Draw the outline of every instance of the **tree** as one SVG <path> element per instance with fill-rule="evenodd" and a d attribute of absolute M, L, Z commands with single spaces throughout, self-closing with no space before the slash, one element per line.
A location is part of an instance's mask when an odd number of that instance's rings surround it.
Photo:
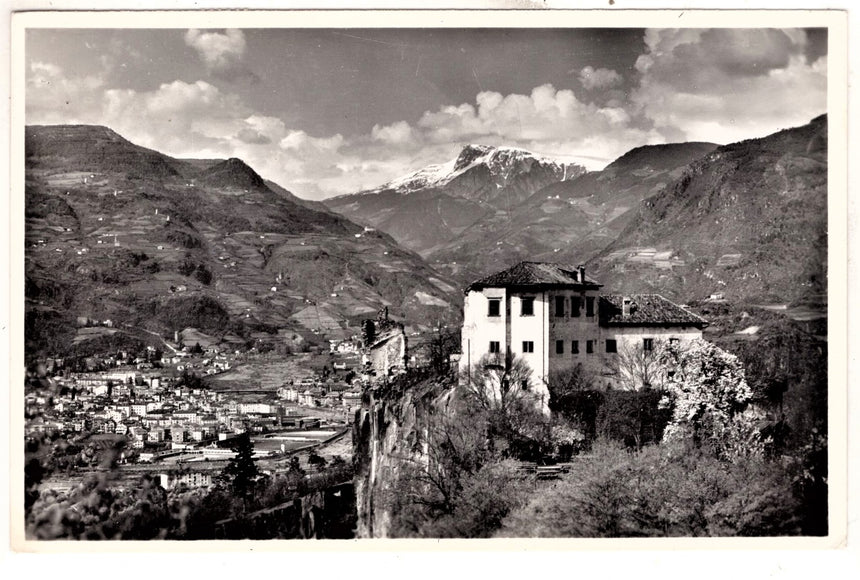
<path fill-rule="evenodd" d="M 746 381 L 744 368 L 737 357 L 702 339 L 695 339 L 686 348 L 671 344 L 663 353 L 664 364 L 673 370 L 672 378 L 666 384 L 666 394 L 663 403 L 672 407 L 671 418 L 664 431 L 663 441 L 690 439 L 698 447 L 707 446 L 721 458 L 760 453 L 763 449 L 760 433 L 755 426 L 756 416 L 746 409 L 752 397 L 752 391 Z"/>
<path fill-rule="evenodd" d="M 425 346 L 427 353 L 431 369 L 438 374 L 447 374 L 450 370 L 450 355 L 458 351 L 459 347 L 459 337 L 457 332 L 446 329 L 441 323 L 437 323 L 435 330 L 429 341 Z"/>
<path fill-rule="evenodd" d="M 242 499 L 244 505 L 247 509 L 249 501 L 253 496 L 256 488 L 265 477 L 259 470 L 253 457 L 254 449 L 250 436 L 246 433 L 241 433 L 234 441 L 231 447 L 236 453 L 221 473 L 220 479 L 228 485 L 236 496 Z"/>
<path fill-rule="evenodd" d="M 365 348 L 369 347 L 374 342 L 376 335 L 376 327 L 374 321 L 370 319 L 367 319 L 362 322 L 362 340 Z"/>
<path fill-rule="evenodd" d="M 313 466 L 320 471 L 324 470 L 327 463 L 324 457 L 320 456 L 316 452 L 312 451 L 308 458 L 308 463 Z"/>
<path fill-rule="evenodd" d="M 200 342 L 196 342 L 194 346 L 191 348 L 190 353 L 193 354 L 198 355 L 203 353 L 203 350 L 199 343 Z"/>
<path fill-rule="evenodd" d="M 532 390 L 531 380 L 532 370 L 524 359 L 515 355 L 485 354 L 471 369 L 465 386 L 467 397 L 471 399 L 483 409 L 507 417 L 525 401 L 537 406 L 540 402 L 539 395 Z"/>
<path fill-rule="evenodd" d="M 301 467 L 299 457 L 295 455 L 290 458 L 289 468 L 288 472 L 293 474 L 297 474 L 302 476 L 306 473 Z"/>
<path fill-rule="evenodd" d="M 38 488 L 44 477 L 46 470 L 40 461 L 35 457 L 30 459 L 25 466 L 25 513 L 29 514 L 30 509 L 39 497 L 40 493 Z"/>
<path fill-rule="evenodd" d="M 667 379 L 667 370 L 664 357 L 668 344 L 665 340 L 653 339 L 651 349 L 646 350 L 644 343 L 640 341 L 636 342 L 621 340 L 619 346 L 618 351 L 612 359 L 611 368 L 616 378 L 618 386 L 623 390 L 662 389 Z"/>
<path fill-rule="evenodd" d="M 517 356 L 485 355 L 471 369 L 468 380 L 462 388 L 466 399 L 486 414 L 491 440 L 505 446 L 508 454 L 526 460 L 538 460 L 551 444 L 551 424 L 542 412 L 548 401 L 548 394 L 539 390 L 541 386 L 531 383 L 532 370 L 523 358 Z"/>

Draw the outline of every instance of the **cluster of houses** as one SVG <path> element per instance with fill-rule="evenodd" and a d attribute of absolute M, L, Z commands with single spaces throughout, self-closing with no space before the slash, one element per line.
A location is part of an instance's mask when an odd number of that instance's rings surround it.
<path fill-rule="evenodd" d="M 112 369 L 132 367 L 138 371 L 146 371 L 158 368 L 172 368 L 179 372 L 195 370 L 199 374 L 211 375 L 232 369 L 232 355 L 214 348 L 201 349 L 201 353 L 195 354 L 191 352 L 193 347 L 184 346 L 177 348 L 169 347 L 168 352 L 158 353 L 153 346 L 147 346 L 144 351 L 137 353 L 122 351 L 113 354 L 86 357 L 83 361 L 83 368 L 89 371 L 106 371 Z M 61 358 L 49 358 L 44 362 L 49 373 L 58 372 L 64 368 L 65 360 Z M 111 320 L 105 320 L 99 324 L 105 326 L 112 326 Z M 89 326 L 93 326 L 91 319 L 81 318 L 81 320 L 88 321 Z"/>
<path fill-rule="evenodd" d="M 348 412 L 355 409 L 360 404 L 361 396 L 359 381 L 349 384 L 341 382 L 323 382 L 313 377 L 305 377 L 290 385 L 286 385 L 278 389 L 277 396 L 284 401 L 308 407 L 343 408 Z"/>
<path fill-rule="evenodd" d="M 245 432 L 261 432 L 283 428 L 312 426 L 308 421 L 296 421 L 302 418 L 294 407 L 280 402 L 241 402 L 205 388 L 190 388 L 180 384 L 173 377 L 156 375 L 143 376 L 131 369 L 96 373 L 71 373 L 64 377 L 55 377 L 56 385 L 49 390 L 33 390 L 25 396 L 26 415 L 25 434 L 30 435 L 42 432 L 91 432 L 124 435 L 134 449 L 142 450 L 146 447 L 171 448 L 190 443 L 213 441 Z"/>

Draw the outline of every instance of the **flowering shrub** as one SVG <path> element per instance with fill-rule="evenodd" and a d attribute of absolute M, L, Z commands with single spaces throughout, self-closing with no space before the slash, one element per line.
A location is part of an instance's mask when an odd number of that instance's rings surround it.
<path fill-rule="evenodd" d="M 661 404 L 672 409 L 671 418 L 663 433 L 663 442 L 691 439 L 696 446 L 708 446 L 718 456 L 728 458 L 761 453 L 764 443 L 755 424 L 759 417 L 747 406 L 754 395 L 746 380 L 743 366 L 737 357 L 704 340 L 698 339 L 683 347 L 668 345 L 663 357 L 663 363 L 670 370 L 671 378 L 665 385 L 665 395 Z"/>

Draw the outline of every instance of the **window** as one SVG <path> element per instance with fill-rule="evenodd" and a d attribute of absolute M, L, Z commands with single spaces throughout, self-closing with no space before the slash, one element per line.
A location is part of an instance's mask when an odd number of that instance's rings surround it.
<path fill-rule="evenodd" d="M 534 297 L 521 297 L 521 316 L 534 316 Z"/>
<path fill-rule="evenodd" d="M 669 340 L 669 344 L 672 345 L 679 345 L 680 341 L 680 339 L 678 338 L 670 338 Z"/>
<path fill-rule="evenodd" d="M 498 341 L 490 341 L 489 346 L 489 351 L 491 354 L 495 354 L 500 353 L 500 342 Z"/>
<path fill-rule="evenodd" d="M 500 316 L 500 307 L 501 299 L 489 299 L 488 304 L 488 316 L 492 317 L 496 317 Z"/>
<path fill-rule="evenodd" d="M 555 343 L 555 350 L 556 354 L 563 354 L 564 352 L 564 341 L 562 340 L 556 340 Z"/>
<path fill-rule="evenodd" d="M 522 344 L 522 352 L 525 353 L 533 353 L 534 351 L 534 342 L 532 341 L 523 341 Z"/>
<path fill-rule="evenodd" d="M 606 342 L 606 352 L 609 353 L 617 353 L 617 344 L 616 339 L 607 339 Z"/>
<path fill-rule="evenodd" d="M 521 384 L 521 389 L 524 390 L 528 390 L 529 386 L 529 384 L 528 379 L 522 379 Z"/>
<path fill-rule="evenodd" d="M 581 300 L 579 296 L 575 296 L 571 298 L 571 317 L 580 317 Z"/>
<path fill-rule="evenodd" d="M 594 352 L 594 341 L 592 340 L 587 340 L 586 343 L 586 352 L 590 354 Z"/>
<path fill-rule="evenodd" d="M 590 297 L 586 297 L 586 317 L 594 317 L 594 297 L 588 296 Z"/>
<path fill-rule="evenodd" d="M 571 343 L 571 353 L 574 354 L 579 354 L 579 341 L 574 339 Z"/>
<path fill-rule="evenodd" d="M 565 313 L 565 297 L 561 296 L 555 296 L 555 317 L 564 317 Z"/>
<path fill-rule="evenodd" d="M 648 351 L 653 351 L 653 338 L 644 338 L 643 341 L 643 350 L 647 352 Z"/>

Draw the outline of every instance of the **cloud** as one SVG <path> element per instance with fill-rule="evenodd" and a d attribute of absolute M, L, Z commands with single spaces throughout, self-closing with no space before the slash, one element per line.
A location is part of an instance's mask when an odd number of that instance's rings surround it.
<path fill-rule="evenodd" d="M 224 34 L 213 32 L 202 32 L 197 29 L 189 29 L 184 36 L 185 43 L 196 50 L 203 61 L 210 70 L 226 68 L 236 61 L 240 60 L 246 49 L 245 37 L 241 30 L 233 29 L 227 29 Z"/>
<path fill-rule="evenodd" d="M 660 139 L 660 135 L 636 124 L 634 119 L 623 107 L 602 105 L 582 100 L 570 89 L 558 90 L 548 83 L 534 88 L 529 95 L 515 94 L 504 95 L 487 91 L 477 94 L 474 105 L 469 103 L 443 107 L 434 112 L 425 112 L 417 123 L 424 140 L 434 143 L 459 143 L 474 141 L 494 145 L 516 145 L 550 155 L 579 156 L 593 167 L 603 165 L 626 151 L 625 147 L 631 144 L 639 145 Z M 595 163 L 594 157 L 603 158 Z"/>
<path fill-rule="evenodd" d="M 236 95 L 224 93 L 210 83 L 201 80 L 191 83 L 177 81 L 161 84 L 157 89 L 150 91 L 137 91 L 126 89 L 109 89 L 104 92 L 102 115 L 105 123 L 137 143 L 177 156 L 189 156 L 216 155 L 229 152 L 230 136 L 237 134 L 248 125 L 242 120 L 252 113 Z"/>
<path fill-rule="evenodd" d="M 265 135 L 253 129 L 247 128 L 243 128 L 237 133 L 236 138 L 243 142 L 248 144 L 265 145 L 272 143 L 271 139 Z"/>
<path fill-rule="evenodd" d="M 25 107 L 28 123 L 32 119 L 38 119 L 40 123 L 50 124 L 57 123 L 92 123 L 97 120 L 101 97 L 101 91 L 105 83 L 104 79 L 98 75 L 91 75 L 80 77 L 67 77 L 61 67 L 54 64 L 36 61 L 30 64 L 26 76 L 26 103 Z"/>
<path fill-rule="evenodd" d="M 259 82 L 259 77 L 241 62 L 246 50 L 246 42 L 243 31 L 236 29 L 227 29 L 224 33 L 214 32 L 202 32 L 197 29 L 189 29 L 184 36 L 185 44 L 195 49 L 211 75 L 230 82 L 246 81 Z"/>
<path fill-rule="evenodd" d="M 113 87 L 106 83 L 108 64 L 102 74 L 75 77 L 51 62 L 32 62 L 27 69 L 27 123 L 94 123 L 107 125 L 134 142 L 178 157 L 242 158 L 262 175 L 305 197 L 318 198 L 372 188 L 423 166 L 453 159 L 465 143 L 518 146 L 543 154 L 577 160 L 596 170 L 636 146 L 686 140 L 729 142 L 769 134 L 781 128 L 800 125 L 826 110 L 827 55 L 808 62 L 808 40 L 802 30 L 646 30 L 643 52 L 625 80 L 615 70 L 587 67 L 579 70 L 575 88 L 543 84 L 522 93 L 478 92 L 470 102 L 448 103 L 409 119 L 374 126 L 364 135 L 314 134 L 250 107 L 236 93 L 205 80 L 167 82 L 145 91 Z M 239 31 L 222 33 L 189 31 L 185 39 L 200 55 L 211 75 L 239 74 L 246 43 Z"/>
<path fill-rule="evenodd" d="M 586 90 L 591 91 L 597 89 L 609 88 L 621 84 L 623 79 L 616 71 L 609 69 L 601 68 L 595 69 L 590 66 L 586 66 L 579 72 L 579 81 Z"/>
<path fill-rule="evenodd" d="M 386 126 L 374 125 L 371 132 L 371 136 L 373 140 L 380 141 L 390 144 L 401 145 L 415 142 L 416 137 L 415 133 L 409 124 L 405 121 L 400 121 Z"/>
<path fill-rule="evenodd" d="M 644 117 L 662 133 L 675 139 L 706 140 L 725 143 L 768 134 L 783 128 L 799 125 L 826 111 L 827 64 L 825 55 L 810 64 L 806 58 L 806 34 L 800 30 L 745 29 L 710 29 L 706 30 L 648 30 L 645 35 L 646 51 L 636 61 L 636 69 L 640 74 L 640 82 L 631 95 L 630 112 Z"/>
<path fill-rule="evenodd" d="M 276 117 L 258 115 L 254 114 L 243 120 L 245 125 L 237 134 L 236 138 L 248 144 L 267 145 L 281 140 L 287 133 L 286 128 L 282 120 Z"/>

